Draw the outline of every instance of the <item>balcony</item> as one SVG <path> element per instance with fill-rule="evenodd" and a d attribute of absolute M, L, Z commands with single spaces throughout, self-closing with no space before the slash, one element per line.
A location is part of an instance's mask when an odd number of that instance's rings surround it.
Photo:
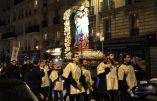
<path fill-rule="evenodd" d="M 26 33 L 37 32 L 41 31 L 40 30 L 40 26 L 38 25 L 32 25 L 34 26 L 30 26 L 26 29 Z"/>
<path fill-rule="evenodd" d="M 14 5 L 16 5 L 24 1 L 25 0 L 14 0 Z"/>
<path fill-rule="evenodd" d="M 14 38 L 12 37 L 17 37 L 17 33 L 13 32 L 10 32 L 2 34 L 1 38 L 3 39 Z"/>
<path fill-rule="evenodd" d="M 142 6 L 148 3 L 145 1 L 149 1 L 147 0 L 122 0 L 122 2 L 121 2 L 118 0 L 111 0 L 113 1 L 109 0 L 111 1 L 109 4 L 109 6 L 107 2 L 106 1 L 103 7 L 102 11 L 104 15 L 104 16 L 108 16 L 111 15 L 116 14 L 121 11 L 126 11 L 128 14 L 129 11 L 136 10 L 138 8 L 143 9 L 144 6 Z"/>
<path fill-rule="evenodd" d="M 126 4 L 126 5 L 130 5 L 136 3 L 140 3 L 142 1 L 140 0 L 125 0 Z"/>

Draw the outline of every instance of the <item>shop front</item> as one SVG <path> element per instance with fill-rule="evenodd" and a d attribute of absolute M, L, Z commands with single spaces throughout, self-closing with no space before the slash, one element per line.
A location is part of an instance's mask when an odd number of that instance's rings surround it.
<path fill-rule="evenodd" d="M 117 39 L 113 39 L 109 41 L 104 42 L 104 53 L 112 52 L 116 54 L 115 55 L 117 59 L 118 60 L 122 54 L 127 53 L 131 54 L 131 56 L 135 56 L 140 57 L 143 62 L 143 65 L 145 65 L 145 69 L 148 74 L 153 77 L 156 76 L 155 72 L 157 72 L 157 43 L 156 45 L 157 41 L 155 36 L 150 37 L 152 36 L 151 35 L 149 36 L 135 37 L 127 38 Z M 101 48 L 101 46 L 98 47 Z"/>

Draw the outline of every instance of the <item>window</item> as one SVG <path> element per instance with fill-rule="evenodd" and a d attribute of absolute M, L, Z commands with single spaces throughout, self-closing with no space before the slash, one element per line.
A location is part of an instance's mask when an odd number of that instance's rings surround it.
<path fill-rule="evenodd" d="M 21 18 L 25 17 L 24 16 L 24 9 L 22 7 L 21 12 Z"/>
<path fill-rule="evenodd" d="M 136 13 L 130 15 L 130 35 L 132 36 L 140 34 L 139 33 L 139 21 L 138 14 L 134 14 Z"/>
<path fill-rule="evenodd" d="M 60 16 L 55 16 L 53 19 L 53 24 L 55 24 L 53 25 L 60 24 Z"/>
<path fill-rule="evenodd" d="M 114 8 L 117 8 L 125 6 L 126 3 L 125 0 L 113 0 L 115 1 L 111 0 L 114 2 L 111 2 L 115 4 L 112 4 L 116 7 Z"/>
<path fill-rule="evenodd" d="M 18 47 L 22 46 L 21 45 L 21 41 L 19 39 L 18 43 Z"/>
<path fill-rule="evenodd" d="M 133 0 L 125 0 L 126 4 L 132 4 Z"/>
<path fill-rule="evenodd" d="M 45 33 L 44 36 L 44 40 L 47 40 L 47 33 Z"/>
<path fill-rule="evenodd" d="M 47 0 L 43 0 L 43 7 L 46 7 L 47 5 L 48 0 L 47 2 Z"/>
<path fill-rule="evenodd" d="M 123 3 L 122 0 L 105 0 L 102 2 L 102 6 L 104 10 L 107 10 L 116 8 L 121 7 Z M 120 2 L 120 3 L 119 4 L 119 2 Z M 100 4 L 100 6 L 101 6 L 101 5 Z"/>
<path fill-rule="evenodd" d="M 60 33 L 61 32 L 57 31 L 56 36 L 56 41 L 59 41 L 60 39 Z"/>
<path fill-rule="evenodd" d="M 104 32 L 105 40 L 107 40 L 111 39 L 111 19 L 109 18 L 107 19 L 105 19 L 104 22 Z"/>
<path fill-rule="evenodd" d="M 112 0 L 107 0 L 107 5 L 108 9 L 110 9 L 112 4 Z"/>
<path fill-rule="evenodd" d="M 134 0 L 135 4 L 137 2 L 141 2 L 141 0 Z"/>
<path fill-rule="evenodd" d="M 14 0 L 14 5 L 16 5 L 22 2 L 23 1 L 25 0 Z"/>
<path fill-rule="evenodd" d="M 94 15 L 94 5 L 92 0 L 89 0 L 89 13 L 90 15 Z"/>
<path fill-rule="evenodd" d="M 94 15 L 94 6 L 90 6 L 89 9 L 89 13 L 90 15 Z"/>
<path fill-rule="evenodd" d="M 38 6 L 38 0 L 34 0 L 34 8 L 36 9 Z"/>
<path fill-rule="evenodd" d="M 125 0 L 126 4 L 131 4 L 141 2 L 141 0 Z"/>
<path fill-rule="evenodd" d="M 13 19 L 13 21 L 16 21 L 16 12 L 14 12 Z"/>
<path fill-rule="evenodd" d="M 48 25 L 48 19 L 44 19 L 44 21 L 43 19 L 41 23 L 42 27 L 47 27 Z"/>

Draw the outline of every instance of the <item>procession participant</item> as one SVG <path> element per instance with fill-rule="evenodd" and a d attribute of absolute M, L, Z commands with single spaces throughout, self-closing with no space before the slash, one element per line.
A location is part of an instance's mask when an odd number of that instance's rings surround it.
<path fill-rule="evenodd" d="M 108 57 L 108 62 L 112 64 L 112 68 L 111 66 L 110 71 L 106 76 L 107 84 L 107 92 L 108 90 L 110 97 L 111 95 L 111 100 L 113 101 L 117 100 L 115 101 L 121 100 L 119 99 L 118 88 L 118 70 L 119 64 L 116 60 L 115 62 L 115 57 L 114 53 L 110 52 L 107 57 Z"/>
<path fill-rule="evenodd" d="M 59 93 L 61 101 L 63 101 L 63 81 L 61 73 L 62 75 L 62 68 L 56 68 L 56 66 L 54 66 L 54 68 L 51 72 L 50 76 L 49 77 L 51 81 L 53 86 L 52 87 L 52 88 L 54 92 L 54 101 L 57 101 L 59 99 L 58 95 Z"/>
<path fill-rule="evenodd" d="M 42 95 L 43 93 L 44 101 L 48 99 L 48 94 L 49 82 L 48 73 L 47 64 L 45 67 L 45 62 L 44 62 L 40 64 L 40 69 L 42 69 L 43 70 L 45 75 L 42 77 L 41 90 Z"/>
<path fill-rule="evenodd" d="M 36 64 L 37 61 L 35 61 L 34 65 L 35 64 L 35 66 L 33 66 L 33 67 L 30 74 L 31 79 L 30 80 L 28 84 L 28 85 L 32 91 L 37 97 L 39 100 L 42 100 L 42 96 L 40 92 L 41 86 L 42 78 L 45 74 L 43 69 L 40 69 L 40 65 L 44 63 L 43 61 L 38 61 L 38 64 L 37 62 Z"/>
<path fill-rule="evenodd" d="M 127 52 L 124 56 L 123 61 L 124 59 L 123 65 L 122 63 L 118 70 L 118 74 L 119 84 L 121 92 L 121 100 L 123 101 L 127 100 L 129 101 L 131 100 L 131 96 L 134 96 L 133 91 L 137 84 L 137 82 L 134 69 L 132 65 L 130 64 L 131 60 L 131 58 L 129 54 Z"/>
<path fill-rule="evenodd" d="M 67 83 L 67 87 L 69 83 L 70 89 L 69 87 L 70 94 L 69 92 L 70 100 L 71 101 L 76 101 L 74 100 L 79 101 L 84 101 L 84 96 L 85 90 L 82 84 L 83 84 L 83 82 L 84 78 L 82 74 L 80 65 L 79 64 L 79 55 L 76 53 L 74 53 L 73 56 L 73 62 L 72 62 L 68 64 L 67 65 L 64 69 L 63 72 L 62 76 L 63 76 L 68 84 Z"/>
<path fill-rule="evenodd" d="M 118 68 L 119 66 L 119 61 L 118 63 L 115 59 L 115 54 L 113 52 L 109 52 L 107 56 L 108 59 L 111 63 L 112 64 Z"/>
<path fill-rule="evenodd" d="M 82 71 L 82 75 L 86 76 L 85 77 L 85 85 L 84 83 L 85 87 L 85 91 L 86 91 L 85 97 L 85 101 L 90 101 L 90 93 L 93 92 L 93 87 L 92 87 L 94 83 L 93 79 L 92 81 L 90 70 L 87 69 L 88 65 L 88 61 L 85 59 L 84 59 L 81 61 L 82 67 L 81 66 Z"/>
<path fill-rule="evenodd" d="M 6 77 L 16 79 L 21 79 L 21 74 L 19 66 L 17 66 L 17 61 L 16 60 L 12 60 L 10 65 L 6 68 L 5 75 Z"/>
<path fill-rule="evenodd" d="M 49 76 L 50 67 L 49 66 L 49 62 L 51 61 L 47 60 L 46 59 L 44 67 L 45 69 L 48 73 Z"/>
<path fill-rule="evenodd" d="M 21 69 L 21 72 L 23 80 L 29 85 L 29 84 L 31 77 L 31 73 L 33 72 L 31 72 L 33 68 L 33 63 L 32 65 L 31 61 L 29 57 L 27 57 L 26 62 L 27 63 L 23 65 Z"/>
<path fill-rule="evenodd" d="M 103 101 L 105 99 L 105 95 L 108 95 L 108 97 L 110 96 L 106 93 L 109 93 L 106 91 L 110 88 L 107 87 L 107 81 L 106 77 L 107 79 L 107 75 L 110 71 L 111 66 L 112 68 L 112 64 L 107 61 L 107 59 L 106 57 L 103 61 L 103 62 L 100 63 L 97 67 L 97 76 L 99 77 L 96 77 L 100 80 L 99 81 L 97 85 L 97 94 L 96 101 Z"/>
<path fill-rule="evenodd" d="M 49 85 L 48 96 L 48 100 L 52 100 L 53 99 L 52 95 L 52 91 L 53 85 L 51 81 L 50 76 L 51 72 L 54 70 L 55 66 L 54 62 L 51 60 L 50 59 L 48 66 L 49 67 L 48 71 L 49 81 Z"/>

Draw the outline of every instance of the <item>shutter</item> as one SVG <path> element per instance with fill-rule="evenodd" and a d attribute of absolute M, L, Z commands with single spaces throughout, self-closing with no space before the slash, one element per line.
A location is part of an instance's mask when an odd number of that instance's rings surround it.
<path fill-rule="evenodd" d="M 150 47 L 150 59 L 151 73 L 152 78 L 153 77 L 157 77 L 157 47 Z"/>

